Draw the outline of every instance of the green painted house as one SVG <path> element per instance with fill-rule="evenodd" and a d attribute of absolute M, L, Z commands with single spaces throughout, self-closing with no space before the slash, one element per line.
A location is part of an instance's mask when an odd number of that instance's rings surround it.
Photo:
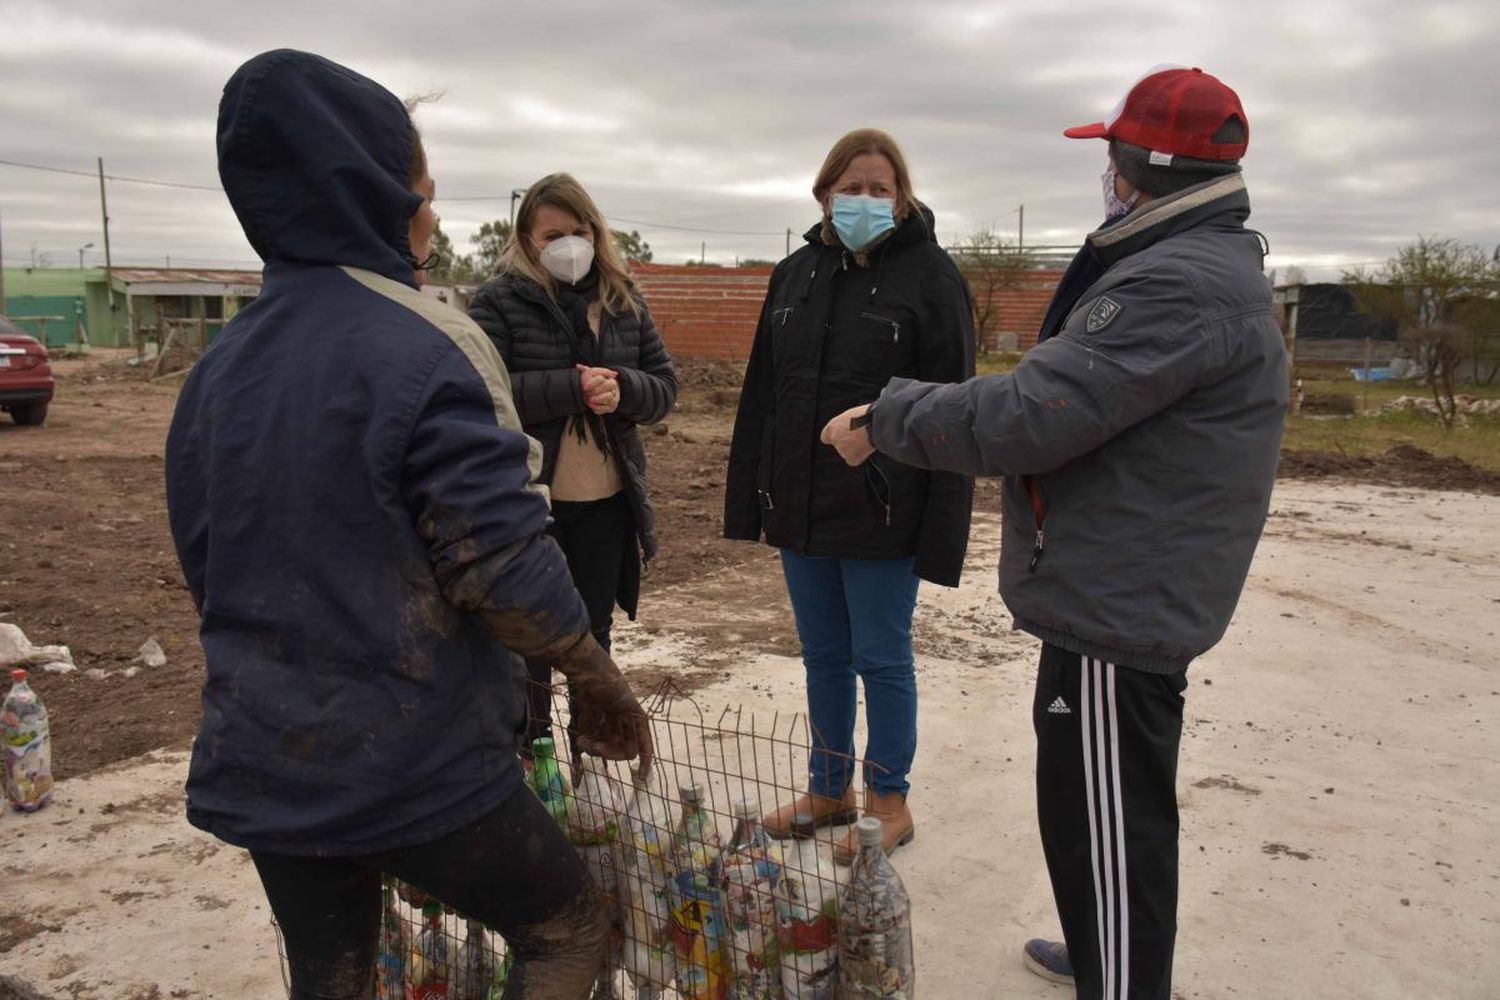
<path fill-rule="evenodd" d="M 260 293 L 260 271 L 117 267 L 111 271 L 108 291 L 104 268 L 6 268 L 4 274 L 5 299 L 0 312 L 53 348 L 85 341 L 94 346 L 137 346 L 145 342 L 160 342 L 168 326 L 191 327 L 209 343 L 229 318 Z"/>

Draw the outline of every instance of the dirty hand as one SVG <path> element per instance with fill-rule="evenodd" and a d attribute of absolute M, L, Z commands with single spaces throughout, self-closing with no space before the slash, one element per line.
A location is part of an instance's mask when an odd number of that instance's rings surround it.
<path fill-rule="evenodd" d="M 870 408 L 869 403 L 847 410 L 831 419 L 822 430 L 820 439 L 823 443 L 834 447 L 844 461 L 851 466 L 860 466 L 876 451 L 871 441 L 868 423 L 857 427 L 852 426 L 853 421 L 864 416 Z"/>
<path fill-rule="evenodd" d="M 639 756 L 641 773 L 649 775 L 654 755 L 649 719 L 615 663 L 591 635 L 586 635 L 554 664 L 566 677 L 573 711 L 572 724 L 578 750 L 611 760 L 627 760 Z"/>

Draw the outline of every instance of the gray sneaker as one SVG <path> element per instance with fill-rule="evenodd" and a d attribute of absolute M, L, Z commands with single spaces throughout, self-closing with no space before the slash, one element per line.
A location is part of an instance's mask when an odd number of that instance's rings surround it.
<path fill-rule="evenodd" d="M 1071 986 L 1075 984 L 1073 971 L 1065 943 L 1040 939 L 1032 939 L 1026 943 L 1023 949 L 1023 960 L 1026 967 L 1035 974 L 1050 981 Z"/>

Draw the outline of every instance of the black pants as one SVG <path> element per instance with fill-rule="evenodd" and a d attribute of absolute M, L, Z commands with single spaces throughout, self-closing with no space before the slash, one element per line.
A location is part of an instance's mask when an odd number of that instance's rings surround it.
<path fill-rule="evenodd" d="M 566 558 L 572 579 L 586 607 L 593 636 L 607 652 L 611 647 L 612 617 L 623 573 L 634 567 L 635 526 L 633 514 L 627 494 L 623 491 L 608 499 L 586 502 L 555 501 L 549 533 L 556 539 Z M 531 739 L 550 733 L 550 701 L 551 667 L 544 661 L 528 660 L 530 720 L 522 753 L 529 754 Z"/>
<path fill-rule="evenodd" d="M 606 954 L 608 927 L 603 905 L 575 849 L 535 796 L 522 789 L 474 824 L 429 843 L 378 854 L 342 858 L 289 856 L 257 851 L 251 853 L 285 942 L 291 979 L 291 1000 L 361 1000 L 371 995 L 382 905 L 381 872 L 390 874 L 422 890 L 500 934 L 517 956 L 504 995 L 507 1000 L 532 997 L 587 998 Z"/>
<path fill-rule="evenodd" d="M 1169 1000 L 1176 925 L 1178 846 L 1176 775 L 1187 673 L 1163 675 L 1122 668 L 1044 644 L 1041 656 L 1033 713 L 1038 743 L 1037 770 L 1038 811 L 1043 847 L 1080 1000 Z"/>

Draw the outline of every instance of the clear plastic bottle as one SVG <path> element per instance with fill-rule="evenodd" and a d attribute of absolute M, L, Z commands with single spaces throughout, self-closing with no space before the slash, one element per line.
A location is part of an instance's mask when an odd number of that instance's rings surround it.
<path fill-rule="evenodd" d="M 619 895 L 620 824 L 627 807 L 619 782 L 609 771 L 606 764 L 596 757 L 584 756 L 575 768 L 573 807 L 568 816 L 567 829 L 570 839 L 600 891 L 603 905 L 609 917 L 611 931 L 609 957 L 595 993 L 596 997 L 605 998 L 613 996 L 614 971 L 620 966 L 623 937 L 622 914 Z"/>
<path fill-rule="evenodd" d="M 450 996 L 455 1000 L 484 1000 L 495 977 L 495 964 L 489 941 L 482 924 L 471 918 L 465 920 L 465 937 L 455 964 L 455 976 Z"/>
<path fill-rule="evenodd" d="M 882 822 L 876 817 L 864 817 L 857 825 L 860 847 L 841 899 L 839 919 L 839 971 L 844 996 L 915 1000 L 915 974 L 909 897 L 899 876 L 887 858 L 882 845 Z"/>
<path fill-rule="evenodd" d="M 834 1000 L 838 995 L 838 943 L 839 869 L 833 861 L 831 847 L 824 841 L 808 837 L 794 840 L 786 856 L 776 897 L 782 989 L 786 1000 Z M 813 829 L 813 817 L 800 815 L 794 818 L 794 830 Z"/>
<path fill-rule="evenodd" d="M 533 741 L 533 755 L 534 763 L 529 780 L 533 790 L 555 821 L 566 830 L 568 817 L 573 805 L 572 791 L 556 757 L 555 745 L 552 737 L 539 737 Z"/>
<path fill-rule="evenodd" d="M 703 809 L 703 788 L 695 785 L 681 788 L 682 817 L 674 833 L 670 884 L 677 990 L 683 1000 L 725 1000 L 728 981 L 724 949 L 725 932 L 721 866 L 722 843 L 711 816 Z"/>
<path fill-rule="evenodd" d="M 450 942 L 443 924 L 443 905 L 436 900 L 430 899 L 422 906 L 423 928 L 418 937 L 415 957 L 408 965 L 411 990 L 407 991 L 410 1000 L 446 1000 L 450 995 L 451 976 L 453 965 Z"/>
<path fill-rule="evenodd" d="M 50 736 L 47 712 L 40 699 L 27 683 L 28 671 L 19 668 L 11 671 L 13 684 L 0 709 L 0 741 L 3 745 L 5 795 L 16 808 L 22 811 L 35 811 L 50 801 L 53 789 Z"/>
<path fill-rule="evenodd" d="M 625 814 L 619 869 L 619 896 L 624 914 L 623 965 L 639 1000 L 655 1000 L 675 982 L 675 953 L 673 943 L 668 867 L 670 863 L 672 818 L 667 799 L 647 780 L 638 778 L 634 795 Z"/>
<path fill-rule="evenodd" d="M 404 1000 L 403 981 L 406 960 L 411 946 L 405 928 L 405 924 L 397 907 L 394 880 L 389 876 L 382 876 L 383 894 L 382 918 L 376 977 L 376 1000 Z"/>
<path fill-rule="evenodd" d="M 781 996 L 777 917 L 775 897 L 782 869 L 759 817 L 759 811 L 752 800 L 741 800 L 734 805 L 735 829 L 723 862 L 724 902 L 728 936 L 726 941 L 732 978 L 729 994 L 731 1000 L 778 1000 Z"/>

